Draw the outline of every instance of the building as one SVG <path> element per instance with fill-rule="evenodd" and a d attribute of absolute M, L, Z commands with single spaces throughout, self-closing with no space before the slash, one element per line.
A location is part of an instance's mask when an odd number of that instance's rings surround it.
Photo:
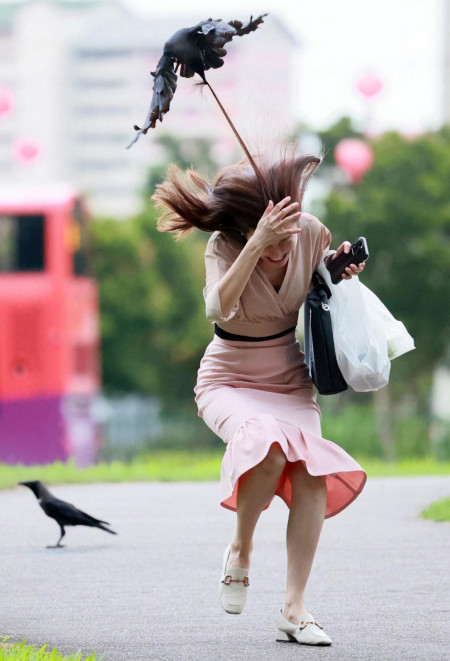
<path fill-rule="evenodd" d="M 443 70 L 444 74 L 443 79 L 443 115 L 444 113 L 443 122 L 445 124 L 450 124 L 450 0 L 444 0 L 443 9 L 443 37 L 444 63 Z"/>
<path fill-rule="evenodd" d="M 97 284 L 87 273 L 86 215 L 81 201 L 70 187 L 61 186 L 39 186 L 35 189 L 9 186 L 7 191 L 0 191 L 0 462 L 10 463 L 43 464 L 72 457 L 80 466 L 93 463 L 97 457 L 101 438 L 93 412 L 94 403 L 100 387 L 100 350 L 98 297 Z"/>
<path fill-rule="evenodd" d="M 94 214 L 125 218 L 139 209 L 142 189 L 148 167 L 162 159 L 163 155 L 155 137 L 156 131 L 168 131 L 180 137 L 211 137 L 214 141 L 218 162 L 227 162 L 236 155 L 236 140 L 208 91 L 196 88 L 193 79 L 181 79 L 170 110 L 163 123 L 128 150 L 126 146 L 134 134 L 133 125 L 143 123 L 151 100 L 153 79 L 150 75 L 161 55 L 164 41 L 180 27 L 196 23 L 201 17 L 149 20 L 136 17 L 116 0 L 30 0 L 0 5 L 0 185 L 69 182 L 84 193 Z M 291 128 L 295 115 L 293 106 L 293 78 L 298 45 L 294 37 L 272 14 L 257 31 L 228 45 L 225 66 L 208 74 L 208 78 L 239 129 L 255 147 L 272 131 L 282 132 Z"/>

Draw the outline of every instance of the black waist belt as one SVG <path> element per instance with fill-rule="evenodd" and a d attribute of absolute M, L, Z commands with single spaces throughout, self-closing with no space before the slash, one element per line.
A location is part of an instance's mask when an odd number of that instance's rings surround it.
<path fill-rule="evenodd" d="M 237 341 L 252 342 L 257 342 L 270 340 L 279 338 L 284 336 L 296 330 L 295 326 L 279 333 L 270 336 L 260 337 L 252 337 L 234 334 L 226 331 L 221 328 L 215 323 L 215 334 L 221 338 L 227 340 Z"/>

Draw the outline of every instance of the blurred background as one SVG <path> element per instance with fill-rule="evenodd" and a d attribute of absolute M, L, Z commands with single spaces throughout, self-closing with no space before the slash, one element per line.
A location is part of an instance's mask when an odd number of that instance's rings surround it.
<path fill-rule="evenodd" d="M 416 350 L 393 362 L 389 387 L 367 395 L 350 392 L 319 400 L 323 411 L 323 435 L 357 455 L 390 460 L 415 457 L 450 458 L 450 309 L 448 291 L 450 279 L 450 0 L 366 0 L 268 2 L 263 7 L 241 2 L 216 3 L 169 1 L 162 6 L 142 0 L 36 0 L 9 2 L 0 2 L 0 462 L 36 464 L 71 458 L 81 467 L 105 459 L 128 459 L 156 449 L 215 449 L 222 445 L 198 418 L 192 392 L 201 356 L 213 333 L 205 318 L 202 294 L 204 279 L 203 253 L 207 237 L 198 233 L 179 243 L 156 231 L 156 213 L 149 198 L 171 161 L 212 176 L 218 167 L 242 158 L 234 137 L 208 91 L 195 87 L 193 80 L 180 79 L 171 109 L 164 121 L 127 151 L 135 123 L 142 124 L 151 100 L 154 70 L 164 43 L 177 30 L 210 17 L 243 20 L 266 11 L 270 13 L 257 31 L 228 45 L 224 68 L 209 72 L 208 78 L 246 140 L 255 150 L 287 140 L 297 140 L 299 151 L 325 155 L 307 194 L 304 209 L 317 215 L 332 231 L 334 248 L 343 240 L 366 236 L 371 254 L 363 279 L 415 338 Z"/>

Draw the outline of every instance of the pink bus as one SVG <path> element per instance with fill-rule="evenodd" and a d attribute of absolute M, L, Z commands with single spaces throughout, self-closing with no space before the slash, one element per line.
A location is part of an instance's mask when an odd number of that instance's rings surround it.
<path fill-rule="evenodd" d="M 12 189 L 0 192 L 0 462 L 12 464 L 42 464 L 73 457 L 78 465 L 87 465 L 95 461 L 99 445 L 99 435 L 92 411 L 94 398 L 100 387 L 98 291 L 95 281 L 87 275 L 87 217 L 81 201 L 75 191 L 65 186 Z"/>

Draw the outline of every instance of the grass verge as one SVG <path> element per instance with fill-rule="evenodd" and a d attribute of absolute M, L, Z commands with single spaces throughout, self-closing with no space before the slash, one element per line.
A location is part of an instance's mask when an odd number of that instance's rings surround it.
<path fill-rule="evenodd" d="M 19 481 L 34 480 L 38 479 L 47 484 L 66 484 L 108 482 L 164 481 L 170 482 L 191 481 L 217 481 L 220 476 L 220 464 L 224 453 L 217 451 L 159 451 L 126 463 L 115 461 L 85 468 L 78 468 L 70 461 L 66 463 L 57 462 L 44 466 L 0 465 L 0 489 L 7 489 L 15 487 Z M 439 462 L 432 458 L 410 459 L 391 463 L 361 457 L 357 459 L 367 472 L 369 477 L 386 477 L 432 475 L 450 475 L 450 462 Z"/>
<path fill-rule="evenodd" d="M 422 517 L 432 519 L 435 521 L 440 522 L 450 521 L 450 498 L 446 498 L 439 501 L 433 503 L 426 509 L 422 513 Z"/>
<path fill-rule="evenodd" d="M 8 638 L 0 639 L 0 661 L 100 661 L 100 657 L 96 656 L 95 652 L 85 658 L 80 652 L 67 656 L 62 656 L 60 652 L 55 648 L 47 652 L 47 645 L 44 645 L 39 649 L 32 645 L 27 645 L 25 641 L 13 644 L 8 644 Z"/>
<path fill-rule="evenodd" d="M 48 484 L 69 484 L 103 482 L 113 482 L 166 481 L 170 482 L 189 481 L 213 481 L 218 479 L 220 475 L 220 464 L 222 455 L 217 452 L 168 451 L 159 452 L 136 459 L 130 462 L 114 461 L 84 468 L 77 468 L 71 460 L 66 463 L 58 462 L 43 466 L 24 466 L 20 465 L 12 466 L 0 464 L 0 489 L 11 488 L 21 481 L 38 479 Z"/>

